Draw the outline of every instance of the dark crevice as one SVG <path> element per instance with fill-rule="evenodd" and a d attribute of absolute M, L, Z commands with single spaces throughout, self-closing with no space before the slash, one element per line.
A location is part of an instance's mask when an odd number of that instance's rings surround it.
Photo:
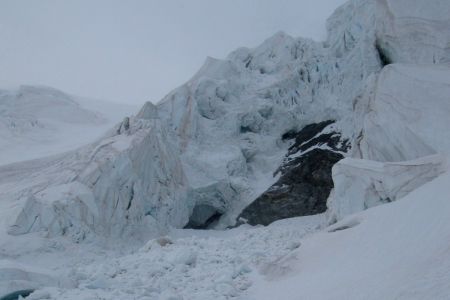
<path fill-rule="evenodd" d="M 338 227 L 329 231 L 331 233 L 344 230 L 351 228 L 353 227 L 350 226 L 340 226 L 342 227 Z"/>
<path fill-rule="evenodd" d="M 241 134 L 251 132 L 255 132 L 248 126 L 241 126 L 240 128 L 240 132 Z"/>
<path fill-rule="evenodd" d="M 247 61 L 245 61 L 245 67 L 248 68 L 249 68 L 253 58 L 251 57 L 253 56 L 249 56 L 247 59 Z"/>
<path fill-rule="evenodd" d="M 27 289 L 25 290 L 21 290 L 10 293 L 1 297 L 0 296 L 0 300 L 15 300 L 19 299 L 19 297 L 25 298 L 27 297 L 35 291 L 31 289 Z"/>
<path fill-rule="evenodd" d="M 339 226 L 334 226 L 330 229 L 327 231 L 330 233 L 346 230 L 354 227 L 360 224 L 360 221 L 358 220 L 353 219 L 346 222 L 346 223 Z"/>
<path fill-rule="evenodd" d="M 126 210 L 129 210 L 131 207 L 134 197 L 134 187 L 133 185 L 131 186 L 130 197 L 129 202 L 127 207 Z"/>
<path fill-rule="evenodd" d="M 382 67 L 384 67 L 388 65 L 393 63 L 393 61 L 390 57 L 386 50 L 382 47 L 379 41 L 377 40 L 375 44 L 375 47 L 377 51 Z"/>
<path fill-rule="evenodd" d="M 200 204 L 195 206 L 192 213 L 188 223 L 184 228 L 187 229 L 209 229 L 213 227 L 219 220 L 223 214 L 222 212 L 213 207 L 209 205 L 204 204 Z"/>
<path fill-rule="evenodd" d="M 185 227 L 185 228 L 196 229 L 204 230 L 205 229 L 210 229 L 212 226 L 213 225 L 217 223 L 223 214 L 218 212 L 216 212 L 209 218 L 208 218 L 204 224 L 200 224 L 194 225 L 196 224 L 191 224 L 191 227 L 187 227 L 189 226 L 189 222 Z"/>

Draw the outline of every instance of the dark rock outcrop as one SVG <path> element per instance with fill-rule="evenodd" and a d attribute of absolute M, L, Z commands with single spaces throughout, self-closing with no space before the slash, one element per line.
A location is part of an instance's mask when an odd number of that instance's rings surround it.
<path fill-rule="evenodd" d="M 260 224 L 267 225 L 279 219 L 323 213 L 326 209 L 326 202 L 333 185 L 331 170 L 334 164 L 344 157 L 342 153 L 346 152 L 349 147 L 348 141 L 342 139 L 340 134 L 332 130 L 325 130 L 335 122 L 330 120 L 305 126 L 300 132 L 290 132 L 283 135 L 283 139 L 296 139 L 289 149 L 285 159 L 274 175 L 281 173 L 279 180 L 247 207 L 243 210 L 238 219 L 239 223 L 245 222 L 254 225 Z"/>

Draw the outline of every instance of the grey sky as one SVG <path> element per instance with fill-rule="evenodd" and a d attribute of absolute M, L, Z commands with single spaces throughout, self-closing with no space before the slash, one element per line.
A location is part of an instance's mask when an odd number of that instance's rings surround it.
<path fill-rule="evenodd" d="M 256 46 L 275 32 L 282 30 L 294 36 L 304 36 L 320 40 L 325 38 L 325 20 L 344 0 L 151 0 L 133 0 L 129 1 L 109 0 L 41 0 L 37 1 L 9 0 L 0 0 L 0 88 L 8 88 L 22 84 L 38 84 L 51 86 L 73 94 L 122 102 L 139 103 L 149 100 L 156 102 L 171 90 L 186 81 L 197 71 L 207 56 L 222 58 L 239 46 Z"/>

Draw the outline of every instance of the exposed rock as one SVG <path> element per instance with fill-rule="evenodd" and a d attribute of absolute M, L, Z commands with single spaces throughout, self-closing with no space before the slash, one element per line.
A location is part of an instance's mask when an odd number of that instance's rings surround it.
<path fill-rule="evenodd" d="M 282 139 L 285 140 L 295 139 L 294 143 L 289 149 L 289 155 L 296 153 L 300 150 L 303 151 L 309 148 L 309 147 L 304 148 L 304 150 L 300 149 L 301 146 L 306 145 L 304 144 L 312 139 L 318 134 L 326 127 L 331 124 L 336 122 L 332 120 L 327 120 L 329 121 L 325 121 L 318 123 L 310 124 L 304 127 L 300 132 L 290 131 L 282 135 Z"/>
<path fill-rule="evenodd" d="M 252 225 L 260 224 L 267 225 L 279 219 L 323 213 L 326 209 L 326 201 L 333 186 L 331 174 L 331 169 L 334 164 L 344 157 L 340 154 L 327 150 L 315 149 L 296 160 L 299 164 L 298 166 L 289 168 L 273 186 L 259 197 L 242 212 L 240 216 L 246 222 Z"/>
<path fill-rule="evenodd" d="M 343 152 L 348 151 L 348 141 L 341 141 L 341 135 L 331 129 L 334 121 L 330 120 L 319 123 L 309 124 L 297 133 L 289 132 L 283 135 L 284 139 L 295 139 L 281 167 L 276 171 L 281 173 L 279 180 L 247 207 L 243 211 L 239 217 L 239 222 L 246 222 L 252 225 L 260 224 L 267 225 L 279 219 L 323 213 L 326 209 L 326 202 L 333 185 L 331 173 L 333 165 L 343 158 Z"/>

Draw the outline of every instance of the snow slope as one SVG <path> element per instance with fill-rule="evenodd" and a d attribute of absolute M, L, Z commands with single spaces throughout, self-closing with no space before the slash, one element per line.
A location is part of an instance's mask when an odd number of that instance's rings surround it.
<path fill-rule="evenodd" d="M 301 246 L 290 255 L 275 265 L 279 268 L 287 267 L 284 274 L 257 274 L 252 278 L 257 283 L 250 290 L 248 299 L 336 299 L 448 299 L 450 292 L 450 253 L 449 249 L 450 229 L 449 215 L 450 211 L 449 190 L 450 173 L 447 173 L 421 187 L 402 199 L 392 203 L 377 207 L 349 217 L 323 231 L 302 240 Z"/>
<path fill-rule="evenodd" d="M 15 90 L 0 90 L 0 165 L 42 157 L 69 151 L 95 140 L 125 116 L 137 112 L 137 107 L 72 96 L 66 94 L 53 88 L 37 86 L 21 86 Z"/>

